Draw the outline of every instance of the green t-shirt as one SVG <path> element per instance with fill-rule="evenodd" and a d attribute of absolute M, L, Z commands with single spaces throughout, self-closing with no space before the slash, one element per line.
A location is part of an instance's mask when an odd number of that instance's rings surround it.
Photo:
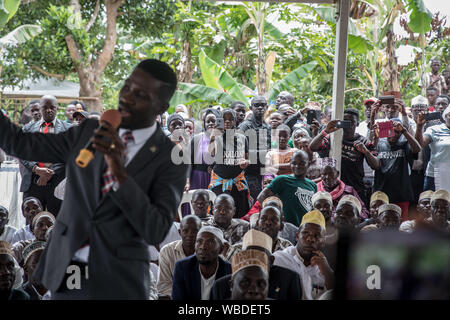
<path fill-rule="evenodd" d="M 292 175 L 280 175 L 273 180 L 267 187 L 280 198 L 283 204 L 283 212 L 285 220 L 286 221 L 298 226 L 300 225 L 303 215 L 312 210 L 313 209 L 311 198 L 317 191 L 317 185 L 311 180 L 306 178 L 304 179 L 299 179 Z"/>

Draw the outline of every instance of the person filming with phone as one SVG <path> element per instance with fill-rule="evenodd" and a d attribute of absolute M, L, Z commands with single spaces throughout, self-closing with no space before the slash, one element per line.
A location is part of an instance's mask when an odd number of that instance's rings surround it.
<path fill-rule="evenodd" d="M 311 151 L 330 150 L 330 135 L 341 128 L 343 129 L 342 148 L 341 179 L 345 184 L 353 187 L 364 202 L 364 186 L 363 179 L 364 175 L 363 160 L 366 159 L 370 167 L 375 170 L 378 166 L 378 161 L 375 155 L 375 148 L 372 142 L 355 132 L 359 122 L 359 114 L 358 110 L 351 108 L 344 109 L 344 120 L 331 120 L 323 130 L 311 141 L 310 146 Z"/>

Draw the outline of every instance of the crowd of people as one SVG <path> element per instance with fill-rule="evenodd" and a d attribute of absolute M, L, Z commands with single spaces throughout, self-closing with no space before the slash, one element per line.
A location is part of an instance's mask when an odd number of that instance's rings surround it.
<path fill-rule="evenodd" d="M 238 299 L 242 300 L 273 299 L 282 300 L 329 299 L 335 285 L 336 247 L 341 232 L 378 232 L 391 229 L 413 235 L 420 228 L 445 233 L 450 231 L 450 195 L 447 181 L 438 177 L 450 177 L 450 99 L 445 93 L 449 84 L 441 76 L 435 81 L 434 68 L 424 97 L 416 96 L 408 107 L 399 97 L 386 104 L 374 97 L 363 100 L 364 120 L 356 108 L 345 108 L 343 120 L 332 119 L 331 107 L 322 108 L 319 103 L 309 102 L 302 109 L 296 108 L 294 96 L 286 91 L 280 93 L 272 106 L 263 95 L 252 97 L 249 109 L 244 101 L 237 101 L 228 106 L 209 106 L 196 120 L 185 105 L 178 105 L 172 114 L 161 113 L 156 119 L 167 137 L 173 142 L 172 162 L 180 161 L 189 166 L 177 216 L 164 240 L 157 245 L 149 246 L 149 299 L 198 300 Z M 33 162 L 19 159 L 22 169 L 23 214 L 26 223 L 19 231 L 8 225 L 8 209 L 0 206 L 0 292 L 5 299 L 51 299 L 51 292 L 32 276 L 51 234 L 65 196 L 65 163 Z M 98 119 L 99 114 L 86 112 L 82 103 L 76 101 L 66 107 L 66 121 L 56 119 L 58 103 L 53 96 L 44 96 L 38 101 L 31 101 L 28 107 L 33 118 L 23 126 L 23 132 L 59 133 L 80 125 L 88 118 Z M 341 163 L 330 156 L 333 133 L 343 129 Z M 427 120 L 427 113 L 440 112 L 439 117 Z"/>

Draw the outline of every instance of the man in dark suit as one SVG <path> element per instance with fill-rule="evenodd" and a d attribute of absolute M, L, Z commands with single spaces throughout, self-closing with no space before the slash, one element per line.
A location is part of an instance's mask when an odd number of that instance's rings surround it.
<path fill-rule="evenodd" d="M 50 291 L 53 299 L 148 299 L 150 278 L 148 245 L 161 244 L 172 225 L 186 181 L 187 165 L 174 165 L 171 159 L 171 151 L 174 145 L 164 134 L 155 120 L 156 116 L 168 109 L 170 100 L 176 88 L 177 82 L 175 73 L 165 62 L 149 59 L 141 62 L 126 81 L 119 93 L 119 110 L 123 118 L 118 131 L 103 121 L 104 130 L 99 129 L 97 120 L 87 119 L 79 126 L 59 134 L 25 133 L 0 115 L 0 146 L 10 154 L 24 159 L 66 164 L 67 183 L 64 201 L 51 235 L 35 273 L 36 278 Z M 77 167 L 75 160 L 88 141 L 93 141 L 94 159 L 84 168 Z"/>
<path fill-rule="evenodd" d="M 216 227 L 208 226 L 203 226 L 198 233 L 195 248 L 195 255 L 183 259 L 176 262 L 174 272 L 172 288 L 172 300 L 209 300 L 210 296 L 210 291 L 215 279 L 222 277 L 232 272 L 231 264 L 222 259 L 219 255 L 223 249 L 224 240 L 222 231 Z"/>
<path fill-rule="evenodd" d="M 54 189 L 65 177 L 65 167 L 63 163 L 49 163 L 21 160 L 20 161 L 24 168 L 20 190 L 22 192 L 24 192 L 24 197 L 36 197 L 41 201 L 43 208 L 48 210 L 56 216 L 58 214 L 62 201 L 54 196 Z M 42 115 L 41 119 L 32 123 L 28 124 L 23 128 L 23 132 L 27 132 L 58 133 L 68 130 L 72 125 L 56 118 L 58 106 L 56 98 L 52 96 L 43 96 L 39 103 L 40 111 Z"/>
<path fill-rule="evenodd" d="M 269 267 L 269 284 L 268 297 L 277 300 L 302 300 L 302 295 L 301 282 L 297 273 L 286 268 L 273 265 L 274 258 L 271 254 L 272 246 L 272 239 L 266 234 L 260 231 L 254 229 L 250 229 L 243 238 L 242 250 L 253 249 L 262 251 L 268 255 Z M 232 275 L 227 275 L 216 280 L 211 291 L 211 300 L 227 300 L 231 298 L 231 293 L 230 286 Z"/>

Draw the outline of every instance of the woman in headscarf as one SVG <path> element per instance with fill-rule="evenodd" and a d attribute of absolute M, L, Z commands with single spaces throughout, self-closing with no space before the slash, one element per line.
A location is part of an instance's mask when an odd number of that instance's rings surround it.
<path fill-rule="evenodd" d="M 224 193 L 230 194 L 234 199 L 236 211 L 234 218 L 239 218 L 245 215 L 249 210 L 252 202 L 247 181 L 244 174 L 244 169 L 249 165 L 248 156 L 248 142 L 246 136 L 235 131 L 236 115 L 233 109 L 226 109 L 222 111 L 223 123 L 223 128 L 218 128 L 210 138 L 210 143 L 209 150 L 211 155 L 215 157 L 215 162 L 211 176 L 211 182 L 209 188 L 217 195 Z"/>

